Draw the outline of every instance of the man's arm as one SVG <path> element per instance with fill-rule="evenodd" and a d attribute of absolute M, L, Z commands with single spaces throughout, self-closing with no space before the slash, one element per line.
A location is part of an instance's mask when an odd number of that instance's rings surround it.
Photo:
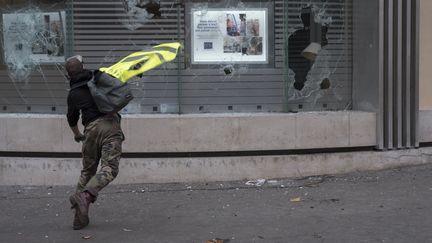
<path fill-rule="evenodd" d="M 74 140 L 77 142 L 84 141 L 85 137 L 79 130 L 77 123 L 78 123 L 79 117 L 80 114 L 79 109 L 75 108 L 70 96 L 68 96 L 67 101 L 68 106 L 67 119 L 70 127 L 74 135 Z"/>
<path fill-rule="evenodd" d="M 85 140 L 85 136 L 80 132 L 78 126 L 76 125 L 72 127 L 70 127 L 74 135 L 74 140 L 79 143 L 80 141 L 84 141 Z"/>

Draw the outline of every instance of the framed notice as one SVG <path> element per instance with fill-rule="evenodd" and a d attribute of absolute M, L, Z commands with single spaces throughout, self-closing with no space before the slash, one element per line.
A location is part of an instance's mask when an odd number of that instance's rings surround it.
<path fill-rule="evenodd" d="M 266 8 L 254 8 L 238 10 L 217 8 L 213 9 L 209 8 L 204 10 L 191 8 L 191 44 L 192 64 L 232 63 L 245 63 L 268 64 L 268 14 Z"/>
<path fill-rule="evenodd" d="M 44 12 L 22 13 L 13 13 L 3 14 L 3 38 L 5 62 L 17 62 L 18 59 L 24 58 L 36 63 L 49 63 L 64 62 L 65 50 L 65 35 L 66 31 L 65 22 L 65 11 L 57 12 Z"/>

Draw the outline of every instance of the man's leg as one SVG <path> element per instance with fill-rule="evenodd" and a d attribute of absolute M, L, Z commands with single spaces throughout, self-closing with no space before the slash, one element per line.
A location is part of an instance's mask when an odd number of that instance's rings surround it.
<path fill-rule="evenodd" d="M 82 157 L 83 155 L 82 164 L 83 168 L 77 184 L 76 193 L 70 197 L 70 201 L 75 211 L 74 219 L 73 224 L 73 228 L 76 230 L 86 227 L 89 223 L 88 212 L 88 204 L 95 199 L 88 193 L 83 191 L 85 187 L 88 182 L 96 173 L 99 161 L 100 154 L 98 142 L 99 140 L 97 136 L 98 133 L 96 124 L 90 124 L 86 129 L 85 133 L 86 137 L 82 147 Z"/>
<path fill-rule="evenodd" d="M 96 174 L 99 160 L 99 158 L 94 158 L 87 156 L 83 155 L 83 168 L 80 175 L 77 185 L 76 192 L 82 192 L 87 184 L 94 175 Z"/>
<path fill-rule="evenodd" d="M 124 136 L 121 130 L 119 117 L 115 116 L 106 116 L 97 120 L 93 123 L 95 126 L 93 135 L 89 131 L 88 137 L 94 139 L 95 148 L 91 149 L 92 145 L 84 148 L 93 151 L 97 151 L 97 158 L 100 158 L 101 168 L 99 172 L 93 176 L 91 178 L 85 185 L 81 192 L 77 193 L 70 198 L 72 205 L 75 205 L 77 218 L 80 223 L 77 228 L 74 225 L 74 229 L 80 229 L 88 225 L 89 221 L 88 213 L 89 205 L 95 201 L 98 195 L 98 192 L 113 180 L 118 175 L 118 168 L 121 152 L 121 145 L 124 139 Z M 94 167 L 90 165 L 89 174 L 93 173 Z M 96 141 L 102 141 L 102 145 L 100 146 Z M 83 181 L 88 180 L 87 176 L 84 176 Z"/>
<path fill-rule="evenodd" d="M 100 147 L 99 141 L 101 141 L 99 127 L 100 120 L 96 120 L 87 125 L 84 131 L 85 139 L 82 145 L 82 168 L 80 176 L 77 185 L 76 192 L 82 192 L 88 182 L 96 173 L 99 162 L 100 156 L 101 156 Z"/>
<path fill-rule="evenodd" d="M 97 174 L 93 176 L 87 184 L 84 190 L 89 192 L 92 196 L 97 197 L 99 192 L 112 181 L 114 180 L 118 173 L 119 169 L 119 161 L 121 156 L 122 144 L 123 140 L 121 136 L 115 136 L 110 138 L 102 145 L 101 158 L 100 160 L 101 168 Z"/>

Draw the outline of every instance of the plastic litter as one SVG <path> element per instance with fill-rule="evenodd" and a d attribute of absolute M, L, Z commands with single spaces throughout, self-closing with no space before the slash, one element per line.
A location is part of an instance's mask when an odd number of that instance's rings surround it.
<path fill-rule="evenodd" d="M 217 238 L 215 239 L 207 240 L 206 243 L 227 243 L 231 240 L 227 239 L 221 239 Z"/>
<path fill-rule="evenodd" d="M 246 185 L 253 186 L 261 186 L 265 184 L 266 180 L 267 179 L 257 179 L 255 180 L 250 180 L 245 183 Z"/>
<path fill-rule="evenodd" d="M 302 201 L 300 197 L 294 197 L 296 198 L 292 198 L 291 197 L 290 202 L 301 202 Z"/>

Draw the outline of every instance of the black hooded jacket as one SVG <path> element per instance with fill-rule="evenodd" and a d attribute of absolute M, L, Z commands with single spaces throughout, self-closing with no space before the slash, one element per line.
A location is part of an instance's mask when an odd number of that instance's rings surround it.
<path fill-rule="evenodd" d="M 99 112 L 98 108 L 86 84 L 82 86 L 78 87 L 70 90 L 67 99 L 68 110 L 67 115 L 68 125 L 72 127 L 77 125 L 79 119 L 80 111 L 82 116 L 82 124 L 85 126 L 100 117 L 106 114 Z M 70 78 L 70 84 L 71 88 L 75 84 L 85 81 L 89 81 L 93 78 L 93 73 L 89 70 L 84 70 Z"/>

